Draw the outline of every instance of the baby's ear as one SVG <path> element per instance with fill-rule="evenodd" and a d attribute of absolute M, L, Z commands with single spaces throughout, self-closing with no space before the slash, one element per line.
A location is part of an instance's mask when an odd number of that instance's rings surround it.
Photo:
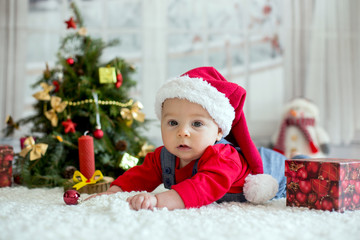
<path fill-rule="evenodd" d="M 223 136 L 223 132 L 221 128 L 218 128 L 218 134 L 216 140 L 219 141 L 221 140 Z"/>

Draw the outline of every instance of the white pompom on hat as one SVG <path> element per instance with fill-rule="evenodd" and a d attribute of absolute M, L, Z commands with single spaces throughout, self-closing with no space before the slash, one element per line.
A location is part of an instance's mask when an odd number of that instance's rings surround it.
<path fill-rule="evenodd" d="M 243 154 L 251 169 L 251 173 L 255 178 L 257 174 L 263 174 L 263 166 L 261 157 L 259 152 L 252 140 L 249 133 L 243 109 L 246 96 L 246 91 L 240 86 L 235 83 L 229 82 L 213 67 L 200 67 L 191 70 L 178 77 L 166 81 L 160 88 L 157 93 L 155 103 L 155 111 L 158 118 L 161 119 L 161 114 L 163 102 L 167 99 L 176 98 L 185 99 L 191 102 L 199 104 L 205 109 L 218 125 L 222 129 L 224 137 L 228 136 L 237 142 L 232 142 L 241 148 Z M 274 187 L 271 187 L 271 193 L 259 193 L 255 199 L 248 200 L 255 203 L 264 202 L 273 192 Z M 256 181 L 257 186 L 262 186 L 267 185 L 267 181 Z M 266 188 L 261 187 L 261 191 L 265 191 Z M 247 189 L 252 189 L 249 183 Z"/>

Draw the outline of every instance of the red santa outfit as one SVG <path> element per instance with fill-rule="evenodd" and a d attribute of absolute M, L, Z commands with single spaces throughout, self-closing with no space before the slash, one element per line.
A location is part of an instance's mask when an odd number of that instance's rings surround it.
<path fill-rule="evenodd" d="M 181 196 L 186 208 L 197 207 L 209 204 L 221 198 L 225 193 L 239 193 L 243 192 L 243 188 L 246 178 L 251 171 L 246 162 L 232 145 L 220 144 L 216 144 L 207 148 L 198 162 L 197 173 L 192 177 L 192 173 L 195 162 L 194 160 L 183 168 L 179 168 L 179 158 L 176 159 L 175 172 L 175 184 L 171 187 Z M 120 187 L 125 191 L 153 191 L 156 187 L 162 183 L 162 170 L 160 162 L 160 152 L 163 147 L 159 147 L 152 153 L 147 154 L 143 164 L 132 168 L 119 177 L 112 183 Z"/>
<path fill-rule="evenodd" d="M 179 159 L 176 160 L 175 177 L 175 184 L 171 186 L 181 197 L 186 207 L 197 207 L 211 203 L 219 199 L 226 193 L 244 193 L 246 200 L 255 203 L 262 203 L 274 197 L 278 190 L 278 182 L 271 176 L 263 173 L 263 163 L 259 152 L 249 134 L 243 110 L 246 92 L 243 88 L 236 84 L 229 82 L 215 69 L 211 67 L 201 67 L 189 71 L 182 75 L 166 82 L 158 91 L 156 97 L 155 109 L 157 116 L 161 120 L 161 111 L 163 102 L 167 99 L 172 98 L 186 99 L 191 102 L 201 105 L 209 114 L 223 131 L 223 137 L 229 136 L 234 140 L 233 145 L 241 147 L 242 155 L 233 147 L 227 144 L 220 144 L 209 146 L 198 162 L 198 170 L 196 174 L 192 175 L 195 160 L 183 168 L 179 169 Z M 158 147 L 154 152 L 147 155 L 142 165 L 134 167 L 115 180 L 112 184 L 120 187 L 125 191 L 152 191 L 163 182 L 160 154 L 162 147 Z"/>

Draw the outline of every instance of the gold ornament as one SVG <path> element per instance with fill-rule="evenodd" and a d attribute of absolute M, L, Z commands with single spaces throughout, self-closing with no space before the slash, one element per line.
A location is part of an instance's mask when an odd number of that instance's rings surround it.
<path fill-rule="evenodd" d="M 59 142 L 63 142 L 63 138 L 61 136 L 57 135 L 56 138 Z"/>
<path fill-rule="evenodd" d="M 49 85 L 46 83 L 42 82 L 41 84 L 40 82 L 40 85 L 43 89 L 43 91 L 35 92 L 37 93 L 33 94 L 33 97 L 37 99 L 38 100 L 49 101 L 50 99 L 50 97 L 49 92 L 53 90 L 54 88 L 54 86 Z"/>
<path fill-rule="evenodd" d="M 127 170 L 137 165 L 137 164 L 139 160 L 139 159 L 127 153 L 125 153 L 122 158 L 120 165 L 119 165 L 122 169 Z"/>
<path fill-rule="evenodd" d="M 153 151 L 155 147 L 152 145 L 147 144 L 149 143 L 145 143 L 142 147 L 140 152 L 138 154 L 139 157 L 145 157 L 147 153 L 153 152 Z"/>
<path fill-rule="evenodd" d="M 99 70 L 99 79 L 100 83 L 104 84 L 107 83 L 116 83 L 116 71 L 114 67 L 100 67 Z"/>
<path fill-rule="evenodd" d="M 51 72 L 49 68 L 48 63 L 46 63 L 46 68 L 43 73 L 45 79 L 49 79 L 51 76 Z"/>
<path fill-rule="evenodd" d="M 78 31 L 78 34 L 81 36 L 86 36 L 87 34 L 87 29 L 85 27 L 81 27 Z"/>
<path fill-rule="evenodd" d="M 13 118 L 9 115 L 7 116 L 5 121 L 7 125 L 16 128 L 14 129 L 19 129 L 19 127 L 18 123 L 14 122 Z"/>
<path fill-rule="evenodd" d="M 52 109 L 44 113 L 46 117 L 50 120 L 53 127 L 56 127 L 58 124 L 58 120 L 57 113 L 63 112 L 67 105 L 67 102 L 61 102 L 61 98 L 59 97 L 54 96 L 52 97 L 51 98 L 51 105 Z"/>
<path fill-rule="evenodd" d="M 136 101 L 132 106 L 131 109 L 126 108 L 122 108 L 120 112 L 121 115 L 124 120 L 127 121 L 128 126 L 132 124 L 133 120 L 134 119 L 139 122 L 144 122 L 145 118 L 145 114 L 140 111 L 143 107 L 143 106 L 140 102 Z"/>
<path fill-rule="evenodd" d="M 35 139 L 34 141 L 33 137 L 27 137 L 24 142 L 24 146 L 25 146 L 20 153 L 20 156 L 25 157 L 30 151 L 30 161 L 32 161 L 42 157 L 46 153 L 48 146 L 48 145 L 43 143 L 35 144 Z"/>

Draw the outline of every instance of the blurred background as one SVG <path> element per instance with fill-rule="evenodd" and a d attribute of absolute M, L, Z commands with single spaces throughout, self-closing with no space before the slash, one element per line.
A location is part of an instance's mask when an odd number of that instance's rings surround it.
<path fill-rule="evenodd" d="M 143 111 L 148 119 L 154 119 L 145 135 L 156 145 L 161 145 L 161 139 L 159 123 L 156 119 L 153 107 L 157 88 L 166 80 L 199 66 L 214 66 L 230 81 L 235 82 L 247 89 L 247 99 L 245 103 L 245 112 L 250 132 L 256 143 L 263 145 L 269 144 L 272 136 L 281 122 L 284 105 L 292 99 L 299 97 L 304 97 L 314 102 L 319 109 L 320 115 L 319 123 L 328 133 L 331 144 L 331 156 L 360 158 L 360 70 L 360 3 L 356 0 L 221 0 L 105 0 L 101 1 L 89 0 L 77 0 L 76 2 L 84 18 L 84 22 L 89 35 L 101 38 L 105 41 L 120 39 L 121 45 L 106 49 L 102 57 L 103 62 L 119 56 L 135 66 L 136 71 L 133 77 L 137 82 L 136 87 L 132 89 L 131 96 L 145 105 Z M 65 35 L 64 21 L 69 19 L 71 14 L 68 0 L 0 0 L 0 128 L 6 127 L 5 118 L 10 114 L 15 120 L 32 114 L 35 100 L 31 95 L 40 89 L 32 89 L 31 85 L 36 82 L 43 73 L 46 62 L 53 68 L 57 63 L 56 56 L 61 37 Z M 23 132 L 19 131 L 11 138 L 1 138 L 1 142 L 10 142 L 22 136 Z"/>

